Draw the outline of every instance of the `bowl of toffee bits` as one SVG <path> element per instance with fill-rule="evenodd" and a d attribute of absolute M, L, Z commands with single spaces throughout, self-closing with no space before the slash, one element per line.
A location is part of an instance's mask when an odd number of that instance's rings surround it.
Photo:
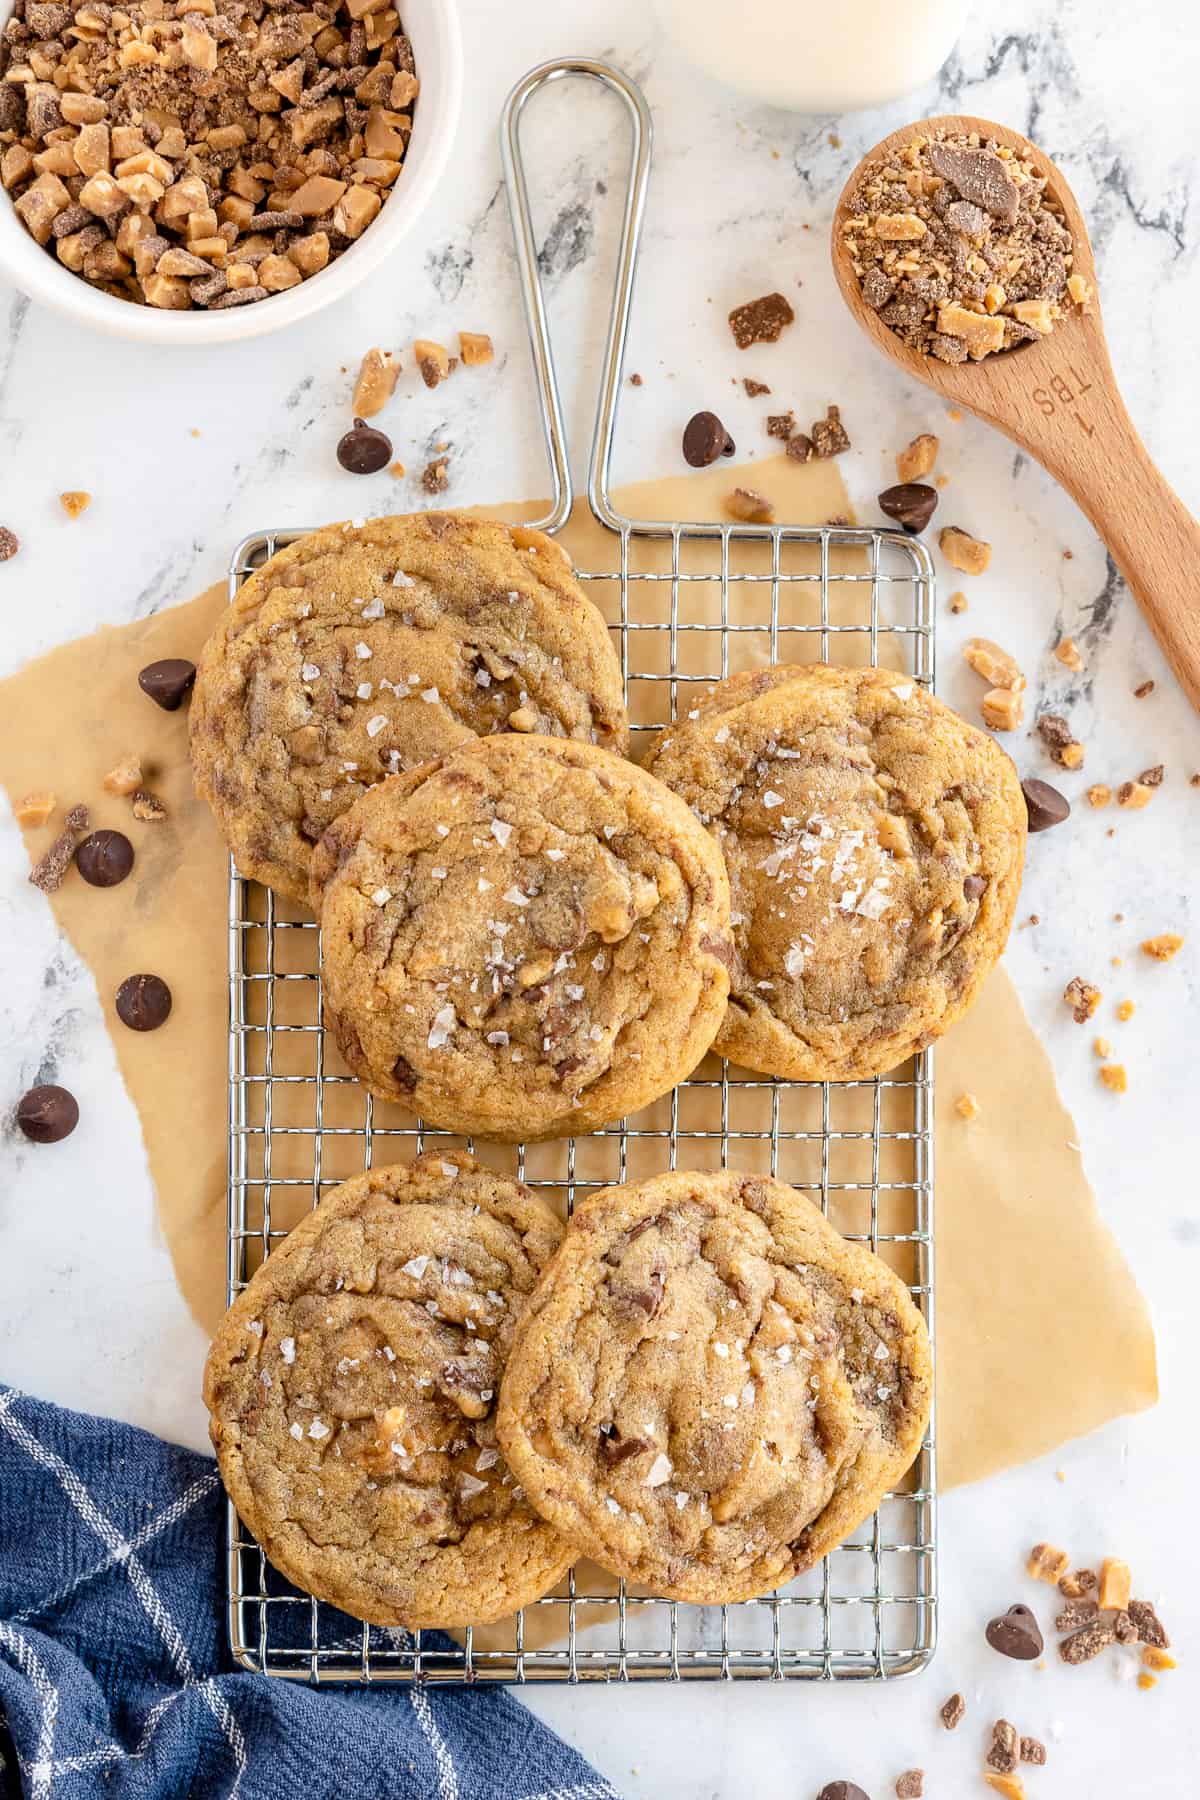
<path fill-rule="evenodd" d="M 350 291 L 395 247 L 431 199 L 450 152 L 461 96 L 462 51 L 454 8 L 441 0 L 51 0 L 0 0 L 0 272 L 27 293 L 83 324 L 146 342 L 194 344 L 260 335 L 307 316 Z"/>

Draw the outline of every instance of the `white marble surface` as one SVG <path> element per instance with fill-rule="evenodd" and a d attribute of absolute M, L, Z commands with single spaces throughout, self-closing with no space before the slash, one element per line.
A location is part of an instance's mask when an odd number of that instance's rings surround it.
<path fill-rule="evenodd" d="M 1144 814 L 1078 812 L 1066 829 L 1032 840 L 1023 909 L 1042 922 L 1016 934 L 1007 959 L 1069 1099 L 1100 1202 L 1151 1300 L 1159 1336 L 1164 1397 L 1158 1409 L 944 1503 L 942 1649 L 930 1675 L 894 1688 L 559 1692 L 528 1697 L 629 1795 L 687 1800 L 803 1800 L 840 1774 L 880 1799 L 902 1768 L 923 1763 L 930 1797 L 978 1792 L 983 1721 L 1004 1713 L 1051 1742 L 1052 1767 L 1031 1773 L 1030 1794 L 1164 1796 L 1194 1791 L 1200 1746 L 1192 1647 L 1200 1627 L 1200 1567 L 1191 1526 L 1197 1477 L 1194 1308 L 1188 1293 L 1197 1276 L 1195 871 L 1200 864 L 1200 729 L 1097 540 L 1066 497 L 982 424 L 948 422 L 939 403 L 882 367 L 841 311 L 827 268 L 826 227 L 841 180 L 864 148 L 905 119 L 955 104 L 1027 129 L 1063 164 L 1093 224 L 1114 361 L 1149 449 L 1192 509 L 1200 508 L 1199 379 L 1190 340 L 1198 293 L 1193 105 L 1200 74 L 1200 24 L 1190 0 L 1098 9 L 1082 0 L 1020 0 L 978 12 L 938 84 L 879 114 L 806 121 L 744 101 L 694 75 L 659 37 L 644 0 L 577 0 L 568 8 L 462 0 L 468 91 L 457 157 L 443 195 L 400 255 L 350 303 L 281 337 L 200 354 L 150 352 L 67 332 L 0 285 L 0 519 L 23 539 L 21 557 L 0 569 L 3 671 L 103 620 L 126 620 L 189 595 L 221 574 L 231 545 L 249 530 L 416 504 L 415 488 L 341 474 L 332 447 L 346 422 L 350 367 L 367 345 L 484 328 L 499 346 L 497 366 L 427 395 L 408 384 L 387 422 L 410 469 L 451 439 L 455 501 L 544 491 L 544 474 L 493 126 L 504 92 L 529 65 L 564 49 L 613 58 L 645 85 L 658 131 L 649 220 L 628 364 L 646 379 L 623 398 L 618 476 L 676 468 L 679 426 L 695 407 L 720 405 L 742 446 L 760 445 L 758 413 L 729 383 L 751 367 L 806 419 L 837 400 L 855 441 L 845 475 L 864 518 L 900 444 L 920 429 L 943 436 L 944 517 L 983 533 L 997 549 L 963 620 L 941 615 L 941 693 L 967 708 L 979 691 L 955 649 L 973 631 L 997 637 L 1030 673 L 1032 703 L 1062 702 L 1088 746 L 1087 777 L 1118 781 L 1162 760 L 1167 784 Z M 196 1387 L 204 1343 L 178 1298 L 160 1239 L 135 1116 L 119 1082 L 91 982 L 27 883 L 16 829 L 0 825 L 0 1113 L 35 1079 L 61 1078 L 79 1095 L 84 1123 L 65 1145 L 36 1150 L 4 1126 L 0 1146 L 0 1376 L 67 1404 L 112 1412 L 198 1445 L 204 1438 Z M 1044 1535 L 1089 1556 L 1123 1553 L 1167 1610 L 1186 1662 L 1151 1695 L 1104 1667 L 1040 1672 L 1001 1661 L 982 1645 L 982 1621 L 1020 1595 L 1019 1548 Z M 623 147 L 615 110 L 598 95 L 550 96 L 529 136 L 574 442 L 587 440 Z M 1122 1100 L 1100 1090 L 1088 1032 L 1073 1026 L 1058 995 L 1076 971 L 1138 1002 L 1130 1024 L 1101 1020 L 1131 1072 Z M 779 345 L 738 361 L 723 321 L 729 306 L 776 285 L 794 295 L 799 323 Z M 1140 937 L 1190 925 L 1188 949 L 1166 969 L 1137 955 Z M 1085 647 L 1087 672 L 1071 678 L 1048 654 L 1061 628 Z M 973 1708 L 953 1739 L 936 1726 L 936 1706 L 959 1687 Z M 84 519 L 68 524 L 54 496 L 72 486 L 96 495 Z M 1024 735 L 1012 745 L 1023 770 L 1052 774 Z M 1130 691 L 1148 676 L 1159 685 L 1140 703 Z M 961 581 L 943 569 L 943 599 Z"/>

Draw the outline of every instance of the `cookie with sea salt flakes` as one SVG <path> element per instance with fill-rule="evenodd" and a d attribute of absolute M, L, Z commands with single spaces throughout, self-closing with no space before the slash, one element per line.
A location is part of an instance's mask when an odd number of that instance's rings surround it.
<path fill-rule="evenodd" d="M 502 1384 L 497 1429 L 508 1464 L 541 1515 L 604 1566 L 666 1597 L 705 1604 L 745 1600 L 789 1582 L 846 1538 L 908 1469 L 920 1446 L 931 1407 L 932 1375 L 927 1329 L 903 1282 L 869 1249 L 844 1241 L 815 1205 L 777 1179 L 730 1172 L 665 1174 L 591 1195 L 577 1210 L 518 1323 Z"/>
<path fill-rule="evenodd" d="M 313 904 L 321 914 L 325 1018 L 349 1067 L 375 1095 L 408 1104 L 427 1120 L 451 1130 L 510 1142 L 590 1132 L 652 1101 L 688 1074 L 708 1049 L 725 1011 L 730 946 L 728 882 L 718 847 L 679 798 L 637 766 L 595 747 L 566 740 L 510 734 L 481 740 L 370 790 L 325 833 L 313 861 Z"/>
<path fill-rule="evenodd" d="M 883 1074 L 934 1040 L 967 1010 L 1007 940 L 1020 885 L 1027 825 L 1023 795 L 1012 762 L 987 733 L 970 725 L 912 680 L 890 671 L 811 665 L 744 672 L 716 685 L 658 739 L 645 766 L 684 798 L 721 847 L 730 874 L 735 952 L 729 1008 L 714 1048 L 734 1062 L 790 1080 L 847 1080 Z"/>
<path fill-rule="evenodd" d="M 358 1617 L 383 1625 L 447 1627 L 494 1621 L 541 1596 L 565 1574 L 573 1552 L 522 1496 L 496 1443 L 496 1398 L 516 1323 L 534 1283 L 563 1235 L 560 1221 L 530 1190 L 457 1152 L 370 1171 L 335 1188 L 269 1257 L 234 1303 L 218 1331 L 205 1370 L 204 1394 L 222 1478 L 241 1517 L 274 1565 L 300 1587 Z"/>
<path fill-rule="evenodd" d="M 306 899 L 313 844 L 372 783 L 479 736 L 511 729 L 580 740 L 623 753 L 629 744 L 621 674 L 604 619 L 579 588 L 564 550 L 539 531 L 448 513 L 428 513 L 320 529 L 282 550 L 249 578 L 207 642 L 200 661 L 190 713 L 191 752 L 197 789 L 212 807 L 240 871 L 296 899 Z"/>

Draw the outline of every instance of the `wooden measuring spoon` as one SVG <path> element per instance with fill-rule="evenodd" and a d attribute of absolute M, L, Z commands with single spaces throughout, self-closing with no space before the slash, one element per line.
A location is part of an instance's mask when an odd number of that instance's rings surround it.
<path fill-rule="evenodd" d="M 834 216 L 832 242 L 834 272 L 848 309 L 880 350 L 907 374 L 993 424 L 1043 465 L 1077 502 L 1109 549 L 1190 700 L 1200 710 L 1200 527 L 1154 466 L 1120 397 L 1109 357 L 1098 300 L 1094 259 L 1081 209 L 1057 166 L 1021 134 L 978 117 L 951 115 L 922 120 L 886 137 L 860 162 L 845 185 Z M 851 196 L 871 162 L 917 136 L 940 132 L 954 135 L 974 132 L 1018 150 L 1046 178 L 1074 240 L 1073 270 L 1088 282 L 1094 294 L 1086 311 L 1072 308 L 1047 337 L 976 361 L 950 366 L 905 344 L 864 301 L 842 230 Z"/>

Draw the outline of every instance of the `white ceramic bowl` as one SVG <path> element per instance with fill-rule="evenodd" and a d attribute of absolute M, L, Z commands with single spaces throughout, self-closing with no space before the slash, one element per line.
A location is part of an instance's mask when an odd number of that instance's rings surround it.
<path fill-rule="evenodd" d="M 279 330 L 326 307 L 348 293 L 394 250 L 428 204 L 441 178 L 453 144 L 461 103 L 463 58 L 455 0 L 400 0 L 401 19 L 411 41 L 421 87 L 413 118 L 413 132 L 402 170 L 383 208 L 359 240 L 319 274 L 278 295 L 248 305 L 217 311 L 170 312 L 115 299 L 64 268 L 24 230 L 8 196 L 0 191 L 0 273 L 22 291 L 81 325 L 148 344 L 201 345 L 254 337 Z M 7 15 L 7 0 L 0 0 L 0 14 Z"/>

